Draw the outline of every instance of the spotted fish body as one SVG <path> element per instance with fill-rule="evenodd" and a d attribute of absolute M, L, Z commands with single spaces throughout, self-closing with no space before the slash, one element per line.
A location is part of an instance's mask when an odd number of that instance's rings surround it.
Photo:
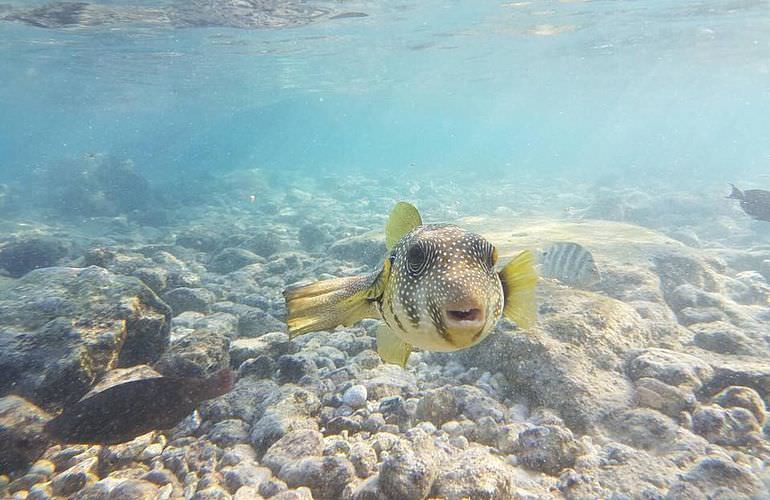
<path fill-rule="evenodd" d="M 497 252 L 491 243 L 479 235 L 450 224 L 423 224 L 417 210 L 409 204 L 399 202 L 392 212 L 386 228 L 386 243 L 388 253 L 380 269 L 369 275 L 339 278 L 288 288 L 284 293 L 287 306 L 287 323 L 291 337 L 312 331 L 331 329 L 339 325 L 349 326 L 365 318 L 383 319 L 384 324 L 377 332 L 378 351 L 384 360 L 404 366 L 413 346 L 432 351 L 449 352 L 469 347 L 483 340 L 491 331 L 498 319 L 505 315 L 524 329 L 535 321 L 535 286 L 537 279 L 534 269 L 534 255 L 528 251 L 522 252 L 500 270 L 495 269 Z"/>
<path fill-rule="evenodd" d="M 390 254 L 390 278 L 381 298 L 377 303 L 382 318 L 398 337 L 422 349 L 445 352 L 471 346 L 482 340 L 502 314 L 503 291 L 500 279 L 494 269 L 494 247 L 482 237 L 452 225 L 421 225 L 403 237 Z M 461 315 L 475 313 L 482 321 L 467 321 L 468 327 L 462 329 Z M 457 312 L 457 320 L 447 317 L 447 308 Z"/>

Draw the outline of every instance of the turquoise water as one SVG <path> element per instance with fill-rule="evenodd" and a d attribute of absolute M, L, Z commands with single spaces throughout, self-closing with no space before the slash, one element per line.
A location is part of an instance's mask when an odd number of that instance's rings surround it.
<path fill-rule="evenodd" d="M 558 174 L 585 178 L 612 173 L 632 179 L 651 176 L 688 182 L 694 176 L 716 180 L 760 182 L 770 165 L 770 3 L 764 1 L 603 1 L 463 2 L 430 0 L 418 2 L 352 2 L 320 4 L 335 10 L 365 12 L 369 17 L 321 19 L 311 25 L 284 29 L 180 28 L 124 23 L 84 28 L 46 29 L 13 22 L 0 22 L 0 148 L 5 179 L 64 157 L 100 152 L 132 159 L 143 174 L 153 177 L 242 168 L 320 171 L 374 170 L 395 173 L 439 169 L 472 169 L 504 176 Z M 159 5 L 145 0 L 132 5 Z M 132 2 L 102 2 L 114 6 Z"/>

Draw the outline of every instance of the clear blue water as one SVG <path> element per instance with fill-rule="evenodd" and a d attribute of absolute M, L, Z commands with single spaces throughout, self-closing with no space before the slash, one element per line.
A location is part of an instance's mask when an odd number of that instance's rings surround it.
<path fill-rule="evenodd" d="M 124 24 L 89 28 L 50 30 L 12 22 L 0 22 L 0 159 L 4 178 L 68 156 L 102 152 L 133 159 L 138 169 L 152 177 L 250 167 L 344 172 L 350 170 L 404 171 L 442 169 L 478 169 L 513 176 L 522 173 L 584 177 L 613 173 L 631 178 L 653 176 L 687 181 L 695 176 L 726 181 L 758 181 L 770 168 L 770 2 L 757 0 L 713 1 L 596 1 L 468 2 L 425 0 L 418 2 L 340 2 L 324 4 L 340 11 L 365 11 L 369 17 L 323 20 L 307 26 L 287 29 L 171 28 Z M 162 2 L 114 0 L 103 4 L 157 5 Z"/>

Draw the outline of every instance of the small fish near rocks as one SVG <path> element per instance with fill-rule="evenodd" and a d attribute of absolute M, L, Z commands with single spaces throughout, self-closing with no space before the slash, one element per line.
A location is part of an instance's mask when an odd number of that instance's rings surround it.
<path fill-rule="evenodd" d="M 601 275 L 597 267 L 591 252 L 581 245 L 574 242 L 557 242 L 540 251 L 538 257 L 538 270 L 542 277 L 555 279 L 566 285 L 582 288 L 586 288 L 600 281 Z"/>
<path fill-rule="evenodd" d="M 217 397 L 228 392 L 233 387 L 233 372 L 228 369 L 223 369 L 208 378 L 159 376 L 139 379 L 115 384 L 100 390 L 94 390 L 76 403 L 68 407 L 45 425 L 45 432 L 56 441 L 64 443 L 93 444 L 115 444 L 125 442 L 153 430 L 169 429 L 191 414 L 200 402 Z"/>
<path fill-rule="evenodd" d="M 742 191 L 735 186 L 731 184 L 732 190 L 730 194 L 727 198 L 740 200 L 740 205 L 745 213 L 756 220 L 770 222 L 770 191 L 758 189 L 754 189 Z"/>
<path fill-rule="evenodd" d="M 479 343 L 491 332 L 498 319 L 504 317 L 517 323 L 520 328 L 526 328 L 534 323 L 536 316 L 535 291 L 537 276 L 534 267 L 534 254 L 527 250 L 521 252 L 500 270 L 496 269 L 497 249 L 481 236 L 451 224 L 423 224 L 418 210 L 410 203 L 398 202 L 392 211 L 386 226 L 386 245 L 388 253 L 379 270 L 367 275 L 332 279 L 288 288 L 284 292 L 288 312 L 287 323 L 291 337 L 314 331 L 328 330 L 340 325 L 350 326 L 366 318 L 383 319 L 377 333 L 377 350 L 384 361 L 405 366 L 413 346 L 430 351 L 449 352 L 467 348 Z"/>

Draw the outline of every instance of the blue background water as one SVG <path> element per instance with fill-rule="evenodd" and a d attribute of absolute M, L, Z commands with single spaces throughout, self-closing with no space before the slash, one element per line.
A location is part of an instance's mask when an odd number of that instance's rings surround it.
<path fill-rule="evenodd" d="M 474 169 L 494 175 L 555 174 L 585 178 L 612 173 L 631 178 L 653 176 L 687 181 L 695 176 L 716 180 L 760 182 L 770 168 L 770 4 L 765 1 L 724 1 L 464 2 L 431 0 L 416 2 L 358 2 L 333 5 L 338 8 L 367 12 L 370 17 L 329 20 L 299 28 L 272 30 L 124 26 L 69 30 L 47 30 L 10 22 L 0 23 L 0 161 L 5 179 L 60 158 L 98 151 L 132 159 L 141 171 L 152 176 L 241 168 L 292 169 L 340 171 L 373 169 L 382 172 L 440 169 Z"/>

